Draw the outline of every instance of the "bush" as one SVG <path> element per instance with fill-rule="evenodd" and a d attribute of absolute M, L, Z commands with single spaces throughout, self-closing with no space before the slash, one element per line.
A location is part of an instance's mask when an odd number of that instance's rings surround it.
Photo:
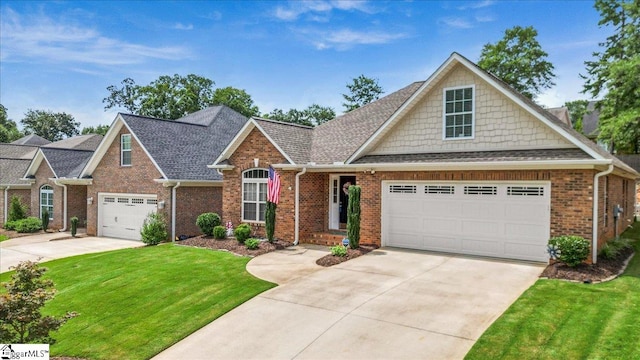
<path fill-rule="evenodd" d="M 21 201 L 19 197 L 15 195 L 11 197 L 7 220 L 8 222 L 20 220 L 27 218 L 27 206 L 21 203 Z"/>
<path fill-rule="evenodd" d="M 143 222 L 143 226 L 141 230 L 141 234 L 142 240 L 145 244 L 152 245 L 156 245 L 161 242 L 166 240 L 168 236 L 166 221 L 162 213 L 151 212 Z"/>
<path fill-rule="evenodd" d="M 48 210 L 45 209 L 42 214 L 41 220 L 42 222 L 42 227 L 45 232 L 47 231 L 49 224 L 50 218 Z"/>
<path fill-rule="evenodd" d="M 226 237 L 226 232 L 227 232 L 225 227 L 218 225 L 220 226 L 215 226 L 213 230 L 213 235 L 215 239 L 225 239 Z"/>
<path fill-rule="evenodd" d="M 332 247 L 331 248 L 331 254 L 335 256 L 343 257 L 347 255 L 347 249 L 345 246 L 341 245 L 337 245 Z"/>
<path fill-rule="evenodd" d="M 71 234 L 74 238 L 75 237 L 77 232 L 77 228 L 79 220 L 78 218 L 74 216 L 75 217 L 71 217 L 70 221 L 71 225 Z"/>
<path fill-rule="evenodd" d="M 606 259 L 613 259 L 617 257 L 622 250 L 626 249 L 631 247 L 630 241 L 628 239 L 624 239 L 620 238 L 621 239 L 615 239 L 606 243 L 603 247 L 600 252 L 600 256 Z"/>
<path fill-rule="evenodd" d="M 4 229 L 12 231 L 15 231 L 15 226 L 16 228 L 17 221 L 9 221 L 5 223 L 3 227 Z"/>
<path fill-rule="evenodd" d="M 347 213 L 347 236 L 349 240 L 349 245 L 352 249 L 356 249 L 359 247 L 360 235 L 360 219 L 361 213 L 360 202 L 361 188 L 358 186 L 349 186 L 348 204 Z"/>
<path fill-rule="evenodd" d="M 558 260 L 571 267 L 574 267 L 580 264 L 587 259 L 590 251 L 590 245 L 589 241 L 579 236 L 560 236 L 549 239 L 549 245 L 556 248 L 558 253 Z"/>
<path fill-rule="evenodd" d="M 221 225 L 221 219 L 219 215 L 215 213 L 204 213 L 199 215 L 196 221 L 196 225 L 199 227 L 203 234 L 210 236 L 214 235 L 214 228 Z"/>
<path fill-rule="evenodd" d="M 31 233 L 36 232 L 42 229 L 42 222 L 39 218 L 35 217 L 27 217 L 29 218 L 18 220 L 13 222 L 12 227 L 13 225 L 13 229 L 19 233 Z"/>
<path fill-rule="evenodd" d="M 246 240 L 250 237 L 251 233 L 251 229 L 249 225 L 250 224 L 243 223 L 238 226 L 234 231 L 234 235 L 236 239 L 239 243 L 244 244 Z"/>
<path fill-rule="evenodd" d="M 245 240 L 245 244 L 247 248 L 247 249 L 252 250 L 258 249 L 260 241 L 258 239 L 252 238 L 250 238 Z"/>
<path fill-rule="evenodd" d="M 276 211 L 277 205 L 274 203 L 268 201 L 266 204 L 265 217 L 265 231 L 267 236 L 267 240 L 271 243 L 274 241 L 274 237 L 276 217 Z"/>

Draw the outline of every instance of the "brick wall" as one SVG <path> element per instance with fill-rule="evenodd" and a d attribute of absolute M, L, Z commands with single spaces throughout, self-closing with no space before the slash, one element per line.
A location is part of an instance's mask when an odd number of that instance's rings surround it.
<path fill-rule="evenodd" d="M 160 173 L 133 136 L 131 146 L 132 166 L 120 166 L 120 135 L 129 133 L 127 128 L 123 126 L 118 135 L 109 146 L 105 154 L 92 174 L 94 184 L 87 186 L 87 197 L 93 197 L 93 203 L 87 206 L 87 233 L 91 235 L 97 235 L 97 223 L 99 199 L 97 194 L 101 192 L 110 193 L 147 194 L 156 194 L 159 202 L 164 200 L 165 204 L 164 210 L 158 210 L 164 213 L 170 230 L 171 218 L 171 188 L 165 187 L 161 184 L 153 181 L 162 177 Z"/>
<path fill-rule="evenodd" d="M 223 218 L 222 207 L 222 187 L 185 187 L 181 186 L 176 191 L 176 236 L 185 235 L 198 235 L 202 233 L 195 223 L 198 215 L 207 212 L 217 213 Z"/>
<path fill-rule="evenodd" d="M 67 213 L 68 211 L 67 227 L 70 231 L 71 225 L 70 221 L 71 217 L 77 217 L 79 221 L 77 227 L 82 228 L 86 227 L 87 201 L 87 187 L 83 185 L 67 185 Z"/>
<path fill-rule="evenodd" d="M 47 185 L 51 186 L 53 190 L 53 220 L 50 220 L 49 225 L 49 229 L 56 230 L 63 228 L 63 194 L 64 190 L 62 186 L 55 185 L 54 181 L 48 179 L 55 177 L 53 173 L 46 161 L 42 161 L 35 174 L 35 182 L 31 188 L 31 202 L 32 216 L 41 217 L 40 210 L 40 190 L 42 186 Z"/>
<path fill-rule="evenodd" d="M 609 240 L 615 237 L 617 228 L 617 235 L 621 234 L 633 221 L 633 213 L 635 190 L 635 181 L 615 175 L 602 176 L 599 180 L 599 199 L 598 222 L 598 247 L 599 249 Z M 617 221 L 614 221 L 613 210 L 614 206 L 618 204 L 623 207 L 623 212 L 620 216 Z"/>
<path fill-rule="evenodd" d="M 8 212 L 10 210 L 11 198 L 14 196 L 18 196 L 20 199 L 22 204 L 27 206 L 27 216 L 31 216 L 31 189 L 8 189 L 10 190 L 3 189 L 0 193 L 0 227 L 4 224 L 5 214 L 5 205 L 4 201 L 5 197 L 5 192 L 7 192 L 7 202 L 6 207 Z"/>

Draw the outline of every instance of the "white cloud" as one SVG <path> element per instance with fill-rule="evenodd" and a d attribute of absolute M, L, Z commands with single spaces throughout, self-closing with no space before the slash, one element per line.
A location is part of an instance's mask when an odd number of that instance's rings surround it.
<path fill-rule="evenodd" d="M 465 29 L 472 28 L 473 24 L 467 20 L 462 18 L 456 17 L 448 17 L 444 18 L 440 18 L 438 22 L 447 26 L 448 27 L 459 29 Z"/>
<path fill-rule="evenodd" d="M 476 9 L 483 8 L 493 5 L 496 2 L 493 0 L 485 0 L 481 1 L 478 1 L 467 4 L 457 7 L 458 10 Z"/>
<path fill-rule="evenodd" d="M 193 30 L 194 27 L 193 24 L 183 24 L 179 22 L 173 26 L 174 29 L 179 30 Z"/>
<path fill-rule="evenodd" d="M 0 23 L 0 42 L 1 46 L 0 59 L 4 61 L 15 61 L 23 59 L 28 59 L 45 62 L 60 62 L 79 63 L 97 65 L 121 65 L 141 63 L 148 59 L 180 60 L 189 57 L 187 49 L 179 46 L 169 46 L 155 47 L 123 41 L 101 35 L 97 30 L 90 28 L 68 23 L 59 23 L 43 14 L 38 14 L 24 17 L 9 8 L 3 8 Z"/>
<path fill-rule="evenodd" d="M 475 18 L 476 21 L 480 23 L 489 22 L 495 21 L 495 18 L 493 16 L 487 15 L 476 15 Z"/>
<path fill-rule="evenodd" d="M 339 50 L 346 50 L 358 45 L 366 45 L 385 44 L 408 36 L 403 33 L 391 33 L 379 31 L 357 31 L 349 29 L 341 29 L 339 30 L 322 31 L 314 30 L 299 30 L 298 33 L 307 37 L 314 45 L 319 50 L 323 50 L 333 48 Z"/>
<path fill-rule="evenodd" d="M 292 1 L 286 6 L 279 6 L 274 10 L 274 15 L 277 19 L 285 21 L 292 21 L 296 20 L 302 15 L 307 14 L 311 15 L 307 20 L 316 21 L 326 21 L 326 17 L 332 10 L 351 11 L 358 11 L 372 14 L 373 10 L 365 0 L 335 0 L 331 1 L 323 0 L 310 0 L 308 1 Z M 321 14 L 326 16 L 318 16 Z"/>

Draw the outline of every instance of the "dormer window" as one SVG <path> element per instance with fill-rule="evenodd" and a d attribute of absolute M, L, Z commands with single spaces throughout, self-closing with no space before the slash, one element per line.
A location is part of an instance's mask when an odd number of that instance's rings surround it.
<path fill-rule="evenodd" d="M 122 135 L 121 136 L 121 166 L 131 166 L 131 134 L 124 134 Z"/>
<path fill-rule="evenodd" d="M 474 96 L 475 90 L 473 85 L 461 87 L 449 88 L 444 89 L 443 139 L 473 138 L 474 134 Z"/>

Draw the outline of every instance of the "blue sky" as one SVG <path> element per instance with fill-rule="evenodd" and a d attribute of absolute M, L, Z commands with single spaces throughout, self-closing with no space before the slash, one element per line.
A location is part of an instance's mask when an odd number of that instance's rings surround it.
<path fill-rule="evenodd" d="M 539 97 L 537 102 L 550 107 L 562 105 L 565 101 L 589 97 L 580 93 L 583 83 L 579 73 L 585 74 L 584 63 L 611 32 L 597 26 L 599 18 L 592 1 L 338 1 L 323 0 L 305 2 L 295 1 L 110 1 L 4 1 L 0 2 L 0 103 L 7 107 L 10 118 L 18 123 L 29 108 L 71 113 L 84 126 L 112 123 L 117 110 L 104 111 L 102 99 L 108 95 L 106 88 L 128 77 L 140 84 L 146 84 L 162 75 L 193 73 L 214 80 L 217 87 L 233 86 L 248 91 L 263 114 L 275 109 L 303 108 L 313 103 L 333 107 L 338 114 L 342 113 L 342 95 L 351 79 L 361 74 L 377 79 L 387 94 L 416 81 L 424 80 L 455 50 L 476 63 L 483 45 L 501 39 L 506 28 L 533 25 L 539 31 L 538 40 L 555 66 L 556 86 Z"/>

